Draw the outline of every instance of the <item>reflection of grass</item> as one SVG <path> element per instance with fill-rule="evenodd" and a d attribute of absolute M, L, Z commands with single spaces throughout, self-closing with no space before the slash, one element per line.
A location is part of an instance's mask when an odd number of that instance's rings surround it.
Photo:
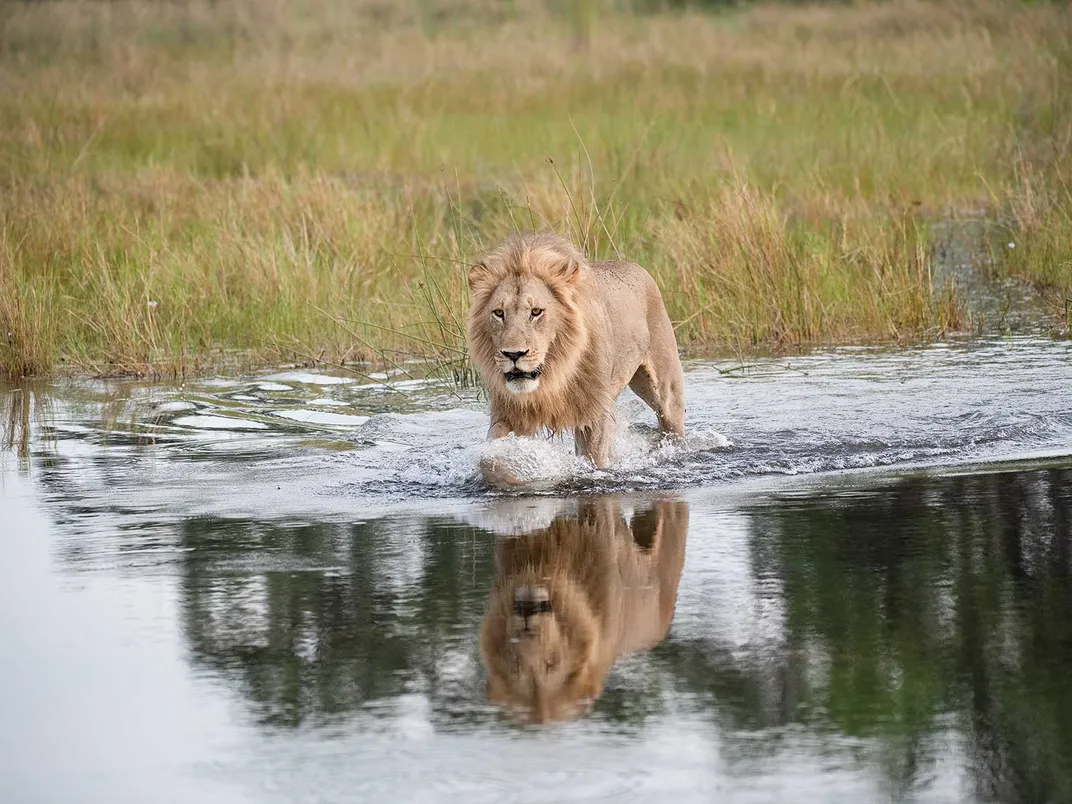
<path fill-rule="evenodd" d="M 1064 682 L 1072 656 L 1072 626 L 1051 614 L 1072 602 L 1067 524 L 1072 516 L 1067 467 L 940 478 L 906 479 L 873 496 L 816 498 L 792 508 L 756 514 L 756 546 L 777 558 L 786 604 L 786 640 L 803 651 L 797 660 L 813 670 L 791 692 L 803 720 L 832 725 L 846 734 L 883 737 L 883 761 L 894 777 L 911 784 L 926 753 L 933 750 L 928 737 L 952 726 L 946 716 L 956 713 L 956 728 L 971 735 L 971 768 L 986 784 L 1015 785 L 1026 801 L 1065 801 L 1072 792 L 1072 696 Z"/>
<path fill-rule="evenodd" d="M 954 760 L 983 791 L 1016 790 L 1004 799 L 1030 801 L 1072 801 L 1072 687 L 1066 682 L 1072 659 L 1072 620 L 1052 615 L 1072 605 L 1070 524 L 1072 520 L 1072 470 L 1065 459 L 1049 465 L 1031 463 L 987 473 L 905 477 L 876 488 L 830 491 L 766 502 L 750 511 L 754 600 L 780 603 L 752 608 L 770 619 L 746 647 L 690 628 L 654 649 L 653 655 L 687 694 L 701 696 L 727 734 L 755 731 L 758 740 L 726 740 L 722 748 L 726 760 L 751 763 L 780 752 L 784 726 L 800 726 L 816 744 L 830 739 L 831 753 L 848 748 L 856 759 L 870 755 L 881 767 L 898 801 L 933 778 L 935 763 L 950 745 L 963 746 L 964 758 Z"/>
<path fill-rule="evenodd" d="M 48 396 L 38 384 L 30 380 L 23 380 L 18 385 L 0 391 L 0 458 L 4 452 L 9 452 L 24 460 L 29 459 L 31 444 L 38 436 L 43 424 L 51 412 L 51 402 Z"/>
<path fill-rule="evenodd" d="M 1030 176 L 1047 200 L 1036 218 L 1021 218 L 1040 271 L 1050 271 L 1070 228 L 1053 166 L 1069 159 L 1070 117 L 1064 113 L 1072 25 L 1064 8 L 969 1 L 940 6 L 909 1 L 849 7 L 760 8 L 716 14 L 627 12 L 608 0 L 562 3 L 312 1 L 299 5 L 254 2 L 161 4 L 130 0 L 99 4 L 59 2 L 0 6 L 0 365 L 12 375 L 53 370 L 61 359 L 100 370 L 198 370 L 220 348 L 249 349 L 266 360 L 297 350 L 336 359 L 421 353 L 465 374 L 460 322 L 467 301 L 464 266 L 475 252 L 514 228 L 553 227 L 576 238 L 594 258 L 622 254 L 647 264 L 659 278 L 683 344 L 734 346 L 928 335 L 962 325 L 954 288 L 931 288 L 928 219 L 994 202 L 1022 208 Z"/>
<path fill-rule="evenodd" d="M 236 687 L 261 722 L 284 727 L 327 724 L 360 711 L 366 704 L 394 699 L 420 681 L 435 723 L 471 723 L 487 716 L 482 707 L 472 705 L 478 695 L 474 681 L 442 678 L 443 656 L 472 655 L 490 581 L 493 543 L 486 535 L 438 521 L 427 522 L 417 533 L 402 532 L 420 541 L 423 559 L 418 584 L 401 589 L 387 580 L 398 577 L 396 529 L 378 522 L 346 526 L 318 523 L 284 525 L 263 521 L 192 518 L 181 523 L 179 536 L 183 547 L 182 602 L 184 634 L 196 665 L 211 668 Z M 310 571 L 277 570 L 281 567 L 315 567 Z M 344 567 L 345 571 L 321 572 L 321 567 Z M 263 562 L 264 554 L 274 555 L 277 561 Z M 249 569 L 236 572 L 235 564 Z"/>

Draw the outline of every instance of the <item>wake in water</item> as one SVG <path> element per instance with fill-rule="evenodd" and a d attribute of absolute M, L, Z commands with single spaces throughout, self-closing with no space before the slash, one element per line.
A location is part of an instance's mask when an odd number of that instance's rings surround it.
<path fill-rule="evenodd" d="M 641 423 L 626 424 L 618 431 L 610 467 L 600 470 L 576 454 L 571 436 L 508 437 L 483 442 L 487 420 L 468 411 L 452 411 L 470 426 L 450 431 L 452 444 L 415 443 L 404 416 L 395 418 L 390 425 L 376 417 L 368 423 L 390 439 L 378 441 L 365 452 L 344 457 L 366 467 L 376 476 L 349 488 L 354 491 L 442 497 L 481 494 L 645 490 L 692 486 L 773 474 L 792 475 L 886 466 L 900 463 L 931 462 L 967 453 L 977 437 L 953 438 L 944 443 L 925 440 L 898 443 L 853 439 L 819 445 L 799 432 L 782 432 L 763 439 L 750 432 L 743 444 L 736 444 L 715 428 L 699 426 L 688 431 L 684 438 L 665 437 L 656 427 Z M 489 485 L 481 468 L 504 480 Z M 456 444 L 467 430 L 473 441 L 466 446 Z M 985 444 L 1006 433 L 983 436 Z M 364 427 L 356 435 L 363 438 Z"/>
<path fill-rule="evenodd" d="M 1026 340 L 961 346 L 938 345 L 914 350 L 848 349 L 796 359 L 793 371 L 771 365 L 764 370 L 728 377 L 705 365 L 694 365 L 685 374 L 689 403 L 684 440 L 663 439 L 648 408 L 627 390 L 619 403 L 620 428 L 611 466 L 602 472 L 574 455 L 572 438 L 510 438 L 484 443 L 488 417 L 473 409 L 371 419 L 356 435 L 371 427 L 396 450 L 388 455 L 388 445 L 368 443 L 369 453 L 347 457 L 375 471 L 374 482 L 353 484 L 348 491 L 449 496 L 496 494 L 480 479 L 481 460 L 518 479 L 526 493 L 679 488 L 768 475 L 792 475 L 904 465 L 953 464 L 1067 452 L 1072 437 L 1072 365 L 1067 344 Z"/>
<path fill-rule="evenodd" d="M 495 492 L 502 490 L 490 486 L 483 480 L 481 465 L 509 479 L 523 492 L 537 492 L 635 484 L 647 487 L 657 482 L 684 458 L 730 448 L 731 442 L 723 435 L 709 428 L 698 429 L 681 438 L 666 438 L 657 428 L 641 423 L 628 424 L 624 415 L 615 440 L 611 468 L 600 470 L 576 454 L 571 435 L 540 435 L 531 438 L 512 436 L 485 442 L 487 418 L 473 411 L 455 410 L 437 414 L 402 416 L 388 414 L 374 417 L 355 431 L 354 439 L 369 448 L 365 455 L 354 456 L 362 464 L 382 461 L 380 487 L 439 494 Z M 470 444 L 458 444 L 468 437 Z"/>
<path fill-rule="evenodd" d="M 101 496 L 115 500 L 118 477 L 129 478 L 130 503 L 149 512 L 182 496 L 189 511 L 301 505 L 334 509 L 343 498 L 360 510 L 422 501 L 504 497 L 481 480 L 480 461 L 497 462 L 523 482 L 523 494 L 543 496 L 581 492 L 663 490 L 731 483 L 737 479 L 898 466 L 932 466 L 1062 455 L 1072 451 L 1072 356 L 1067 342 L 1012 339 L 912 349 L 842 349 L 795 358 L 791 370 L 772 362 L 728 376 L 706 362 L 686 365 L 686 437 L 664 440 L 651 411 L 628 390 L 619 401 L 619 429 L 611 466 L 603 472 L 575 456 L 572 437 L 485 440 L 489 419 L 476 396 L 461 398 L 430 382 L 409 381 L 405 395 L 373 383 L 307 372 L 279 373 L 264 377 L 198 381 L 179 387 L 82 381 L 50 389 L 48 406 L 30 415 L 4 418 L 35 429 L 34 447 L 80 468 L 69 475 L 87 487 L 99 481 Z"/>
<path fill-rule="evenodd" d="M 520 438 L 513 435 L 485 443 L 477 451 L 478 477 L 498 479 L 490 485 L 501 488 L 513 486 L 522 491 L 544 491 L 571 485 L 597 484 L 601 482 L 620 483 L 630 478 L 644 484 L 646 476 L 664 466 L 671 466 L 690 455 L 724 449 L 732 445 L 727 438 L 716 432 L 691 433 L 682 438 L 665 437 L 660 431 L 641 427 L 619 429 L 612 452 L 612 465 L 604 470 L 597 469 L 588 461 L 575 455 L 572 438 Z"/>

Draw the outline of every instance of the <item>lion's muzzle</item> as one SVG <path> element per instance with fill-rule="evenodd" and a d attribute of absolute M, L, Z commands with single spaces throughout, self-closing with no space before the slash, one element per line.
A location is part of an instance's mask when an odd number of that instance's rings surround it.
<path fill-rule="evenodd" d="M 542 365 L 531 371 L 524 371 L 516 367 L 504 373 L 504 377 L 507 383 L 528 380 L 536 380 L 542 372 Z"/>
<path fill-rule="evenodd" d="M 520 630 L 526 633 L 532 633 L 533 618 L 553 612 L 548 589 L 544 586 L 524 586 L 515 588 L 513 603 L 513 613 Z"/>

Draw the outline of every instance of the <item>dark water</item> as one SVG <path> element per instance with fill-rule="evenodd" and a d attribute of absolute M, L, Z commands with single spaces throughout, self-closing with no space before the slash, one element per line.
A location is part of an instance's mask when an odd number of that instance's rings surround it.
<path fill-rule="evenodd" d="M 479 405 L 435 390 L 402 399 L 313 375 L 222 381 L 184 388 L 118 383 L 75 383 L 5 389 L 0 478 L 0 802 L 565 801 L 1072 801 L 1072 449 L 1066 346 L 1012 341 L 962 349 L 820 354 L 789 370 L 766 369 L 735 377 L 694 365 L 687 377 L 696 441 L 672 453 L 651 446 L 643 426 L 624 434 L 620 469 L 605 475 L 571 465 L 561 444 L 511 447 L 551 482 L 540 495 L 505 496 L 482 490 L 470 475 Z M 531 609 L 546 585 L 552 614 Z"/>

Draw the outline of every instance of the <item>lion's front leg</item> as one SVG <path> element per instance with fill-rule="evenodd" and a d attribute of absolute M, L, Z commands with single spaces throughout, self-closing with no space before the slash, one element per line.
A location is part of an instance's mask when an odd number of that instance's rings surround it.
<path fill-rule="evenodd" d="M 509 425 L 501 420 L 493 421 L 487 434 L 487 440 L 492 440 L 505 437 L 511 433 L 512 431 Z"/>
<path fill-rule="evenodd" d="M 535 435 L 535 430 L 515 426 L 501 419 L 493 419 L 487 435 L 487 440 L 492 440 L 506 437 L 511 434 L 523 437 L 530 437 Z"/>
<path fill-rule="evenodd" d="M 515 467 L 507 454 L 501 451 L 491 450 L 481 455 L 478 462 L 479 470 L 485 482 L 494 487 L 505 489 L 515 488 L 526 485 L 525 479 L 517 474 Z M 504 438 L 512 434 L 520 436 L 533 436 L 536 431 L 528 431 L 493 416 L 492 423 L 489 429 L 487 437 L 488 441 Z"/>
<path fill-rule="evenodd" d="M 615 411 L 610 411 L 597 421 L 591 424 L 575 428 L 574 434 L 576 454 L 589 459 L 596 468 L 604 469 L 609 465 L 615 435 L 617 427 L 617 420 Z"/>

